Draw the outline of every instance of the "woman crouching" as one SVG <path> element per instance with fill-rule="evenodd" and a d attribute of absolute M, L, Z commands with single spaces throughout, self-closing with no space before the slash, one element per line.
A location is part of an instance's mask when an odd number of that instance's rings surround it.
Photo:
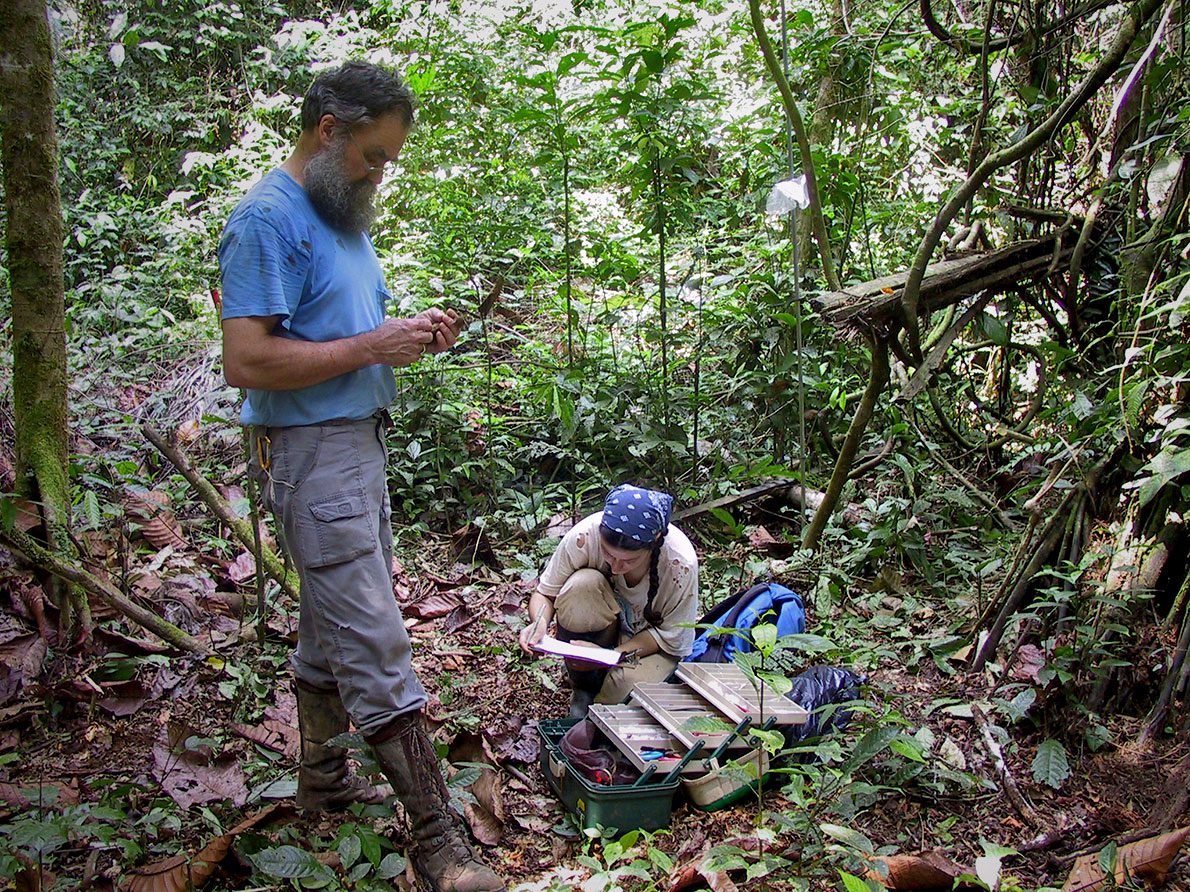
<path fill-rule="evenodd" d="M 663 681 L 691 649 L 698 606 L 698 558 L 687 536 L 669 523 L 673 500 L 669 494 L 623 484 L 608 493 L 603 511 L 586 517 L 565 534 L 548 563 L 528 604 L 528 624 L 520 635 L 520 647 L 529 655 L 555 619 L 558 639 L 611 648 L 627 655 L 628 663 L 608 670 L 592 669 L 590 663 L 566 660 L 572 688 L 570 715 L 576 718 L 585 717 L 592 702 L 619 703 L 638 683 Z"/>

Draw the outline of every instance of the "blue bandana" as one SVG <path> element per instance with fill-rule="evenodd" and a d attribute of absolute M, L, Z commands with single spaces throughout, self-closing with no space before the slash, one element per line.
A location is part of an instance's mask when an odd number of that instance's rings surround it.
<path fill-rule="evenodd" d="M 674 498 L 670 494 L 623 484 L 611 490 L 606 499 L 600 526 L 624 536 L 645 546 L 652 545 L 658 535 L 668 528 Z"/>

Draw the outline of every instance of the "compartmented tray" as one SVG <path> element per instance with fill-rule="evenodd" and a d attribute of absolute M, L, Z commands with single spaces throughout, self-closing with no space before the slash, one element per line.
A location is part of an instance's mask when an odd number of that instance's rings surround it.
<path fill-rule="evenodd" d="M 775 692 L 768 685 L 762 684 L 761 697 L 752 682 L 740 667 L 733 663 L 704 664 L 683 662 L 677 666 L 676 677 L 704 698 L 713 708 L 730 722 L 737 723 L 749 716 L 756 725 L 770 722 L 777 727 L 806 723 L 809 713 L 801 706 Z"/>
<path fill-rule="evenodd" d="M 668 773 L 680 760 L 688 748 L 642 706 L 627 704 L 606 705 L 593 704 L 587 716 L 641 772 L 655 766 L 658 776 Z M 706 771 L 697 755 L 680 771 L 683 777 L 700 776 Z M 644 757 L 647 750 L 659 751 L 665 754 L 658 758 L 650 759 Z"/>
<path fill-rule="evenodd" d="M 688 750 L 701 740 L 707 756 L 732 736 L 732 731 L 711 731 L 695 730 L 690 727 L 691 719 L 713 719 L 721 723 L 726 720 L 724 714 L 713 704 L 685 684 L 655 683 L 638 684 L 631 692 L 631 699 L 636 702 Z M 731 757 L 751 749 L 747 741 L 736 736 L 727 745 L 725 752 Z M 692 764 L 702 764 L 697 757 Z"/>

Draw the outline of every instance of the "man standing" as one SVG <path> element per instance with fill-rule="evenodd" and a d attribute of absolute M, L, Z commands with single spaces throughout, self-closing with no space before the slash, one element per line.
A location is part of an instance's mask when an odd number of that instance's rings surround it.
<path fill-rule="evenodd" d="M 317 76 L 302 104 L 302 132 L 291 157 L 250 191 L 228 219 L 219 250 L 223 290 L 223 357 L 227 383 L 248 389 L 241 417 L 251 436 L 251 472 L 261 484 L 264 504 L 272 510 L 301 580 L 299 639 L 292 659 L 302 745 L 296 804 L 307 809 L 336 810 L 355 802 L 380 802 L 381 793 L 348 770 L 344 749 L 326 745 L 352 721 L 366 738 L 405 809 L 415 843 L 414 865 L 437 892 L 496 892 L 505 886 L 478 858 L 452 810 L 436 752 L 422 724 L 426 694 L 411 665 L 411 647 L 391 585 L 391 507 L 386 483 L 385 410 L 397 394 L 392 370 L 453 347 L 462 324 L 453 312 L 434 309 L 406 318 L 386 318 L 389 296 L 368 232 L 375 215 L 374 199 L 386 165 L 396 159 L 412 125 L 414 97 L 399 75 L 373 64 L 351 62 Z"/>

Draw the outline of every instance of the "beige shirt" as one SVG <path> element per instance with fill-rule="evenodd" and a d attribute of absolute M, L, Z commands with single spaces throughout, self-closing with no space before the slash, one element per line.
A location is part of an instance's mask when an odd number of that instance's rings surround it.
<path fill-rule="evenodd" d="M 677 528 L 670 524 L 660 551 L 658 569 L 658 587 L 653 605 L 663 618 L 659 627 L 650 627 L 643 617 L 649 586 L 648 573 L 636 586 L 628 586 L 622 575 L 611 576 L 612 585 L 620 605 L 622 629 L 631 636 L 646 628 L 653 634 L 662 650 L 672 656 L 680 658 L 690 653 L 695 633 L 692 627 L 681 626 L 697 622 L 698 598 L 698 559 L 691 541 Z M 611 569 L 602 551 L 599 527 L 602 516 L 602 510 L 583 519 L 565 534 L 546 566 L 536 590 L 552 600 L 556 598 L 565 582 L 577 570 L 590 567 L 606 573 Z"/>

